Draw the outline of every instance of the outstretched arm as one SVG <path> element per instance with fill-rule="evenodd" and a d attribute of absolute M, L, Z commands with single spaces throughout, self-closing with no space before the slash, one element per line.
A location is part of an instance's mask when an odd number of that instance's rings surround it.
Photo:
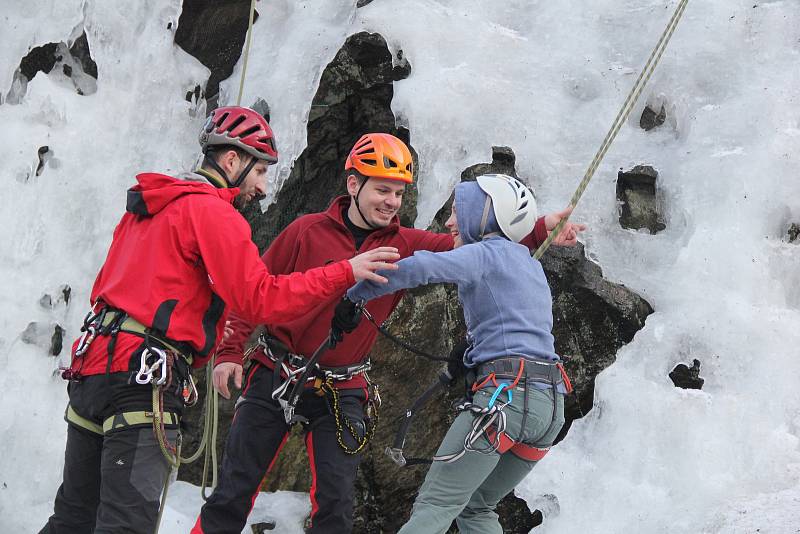
<path fill-rule="evenodd" d="M 457 283 L 462 285 L 472 283 L 476 276 L 482 276 L 481 246 L 475 245 L 467 245 L 447 252 L 434 253 L 426 251 L 417 251 L 413 256 L 405 258 L 396 264 L 399 269 L 392 271 L 378 271 L 378 274 L 388 278 L 388 284 L 380 284 L 367 280 L 360 282 L 348 290 L 347 297 L 354 302 L 370 300 L 396 291 L 433 283 Z"/>

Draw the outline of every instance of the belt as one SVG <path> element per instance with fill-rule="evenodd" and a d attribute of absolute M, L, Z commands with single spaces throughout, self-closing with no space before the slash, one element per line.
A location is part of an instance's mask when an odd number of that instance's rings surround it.
<path fill-rule="evenodd" d="M 95 330 L 95 335 L 100 334 L 122 318 L 118 325 L 117 331 L 132 334 L 155 342 L 166 350 L 170 350 L 181 356 L 187 363 L 191 365 L 194 351 L 187 344 L 171 340 L 154 332 L 150 329 L 134 319 L 121 310 L 113 309 L 108 309 L 105 313 L 101 310 L 95 320 L 88 322 L 88 326 L 94 326 Z M 84 340 L 87 335 L 92 336 L 88 330 L 84 334 Z"/>
<path fill-rule="evenodd" d="M 287 365 L 293 370 L 305 367 L 308 363 L 308 358 L 299 354 L 291 353 L 287 346 L 274 337 L 262 334 L 259 339 L 259 343 L 263 348 L 263 352 L 274 365 Z M 317 370 L 327 378 L 328 377 L 338 381 L 344 381 L 352 378 L 356 375 L 365 373 L 371 369 L 371 363 L 368 358 L 366 361 L 354 365 L 337 367 L 332 367 L 316 365 Z"/>
<path fill-rule="evenodd" d="M 524 361 L 523 373 L 525 381 L 548 384 L 555 387 L 564 382 L 560 361 L 548 362 L 520 357 L 510 357 L 508 358 L 500 358 L 479 364 L 477 371 L 478 383 L 492 374 L 497 378 L 515 379 L 519 373 L 521 362 Z"/>

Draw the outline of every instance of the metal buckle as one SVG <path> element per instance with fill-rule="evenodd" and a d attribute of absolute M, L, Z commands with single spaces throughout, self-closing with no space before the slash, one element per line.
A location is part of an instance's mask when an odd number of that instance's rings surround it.
<path fill-rule="evenodd" d="M 135 378 L 137 383 L 143 385 L 150 383 L 160 386 L 166 382 L 167 376 L 167 357 L 165 351 L 156 347 L 146 348 L 142 351 L 140 363 L 140 368 Z M 152 364 L 148 364 L 147 360 L 152 355 L 156 356 L 156 360 Z M 160 376 L 154 375 L 160 368 Z"/>
<path fill-rule="evenodd" d="M 401 449 L 391 447 L 387 446 L 385 450 L 385 454 L 390 457 L 391 460 L 401 467 L 406 465 L 406 460 L 403 455 L 403 450 Z"/>
<path fill-rule="evenodd" d="M 97 328 L 93 325 L 89 325 L 79 339 L 79 341 L 74 354 L 79 357 L 83 355 L 88 349 L 92 342 L 95 338 L 97 334 Z"/>

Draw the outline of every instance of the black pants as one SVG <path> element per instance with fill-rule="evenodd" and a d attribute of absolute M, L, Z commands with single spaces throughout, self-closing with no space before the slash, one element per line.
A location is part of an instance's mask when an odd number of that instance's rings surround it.
<path fill-rule="evenodd" d="M 160 496 L 169 472 L 169 465 L 160 449 L 151 425 L 132 426 L 100 434 L 78 426 L 70 422 L 68 426 L 63 480 L 55 498 L 54 513 L 39 534 L 112 534 L 133 533 L 150 534 L 154 531 L 158 513 Z M 107 379 L 104 375 L 87 377 L 82 382 L 70 384 L 70 405 L 81 416 L 98 425 L 106 418 L 117 413 L 133 411 L 152 411 L 151 386 L 128 385 L 128 373 L 116 373 Z M 165 403 L 175 412 L 178 401 L 174 394 L 166 394 Z M 168 428 L 166 434 L 171 443 L 176 440 L 177 428 Z"/>
<path fill-rule="evenodd" d="M 262 481 L 287 438 L 289 429 L 279 404 L 271 398 L 274 371 L 256 363 L 248 374 L 244 391 L 236 409 L 226 446 L 222 468 L 217 486 L 202 509 L 192 534 L 237 534 L 242 531 Z M 308 419 L 305 439 L 312 476 L 310 495 L 312 505 L 310 534 L 345 534 L 351 531 L 355 480 L 360 454 L 346 454 L 337 441 L 337 429 L 328 398 L 318 396 L 312 391 L 305 391 L 298 405 L 297 412 Z M 361 390 L 342 390 L 340 397 L 341 411 L 363 438 L 365 392 Z M 355 440 L 346 429 L 341 437 L 348 447 L 355 447 Z"/>

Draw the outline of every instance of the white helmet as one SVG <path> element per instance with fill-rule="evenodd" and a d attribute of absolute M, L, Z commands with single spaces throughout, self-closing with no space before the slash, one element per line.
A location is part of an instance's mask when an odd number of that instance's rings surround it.
<path fill-rule="evenodd" d="M 517 179 L 503 174 L 488 174 L 477 177 L 477 182 L 481 189 L 487 194 L 491 201 L 496 219 L 503 233 L 512 241 L 519 242 L 533 230 L 537 217 L 537 208 L 534 196 L 530 190 Z M 484 209 L 484 218 L 481 225 L 483 230 L 488 209 Z"/>

